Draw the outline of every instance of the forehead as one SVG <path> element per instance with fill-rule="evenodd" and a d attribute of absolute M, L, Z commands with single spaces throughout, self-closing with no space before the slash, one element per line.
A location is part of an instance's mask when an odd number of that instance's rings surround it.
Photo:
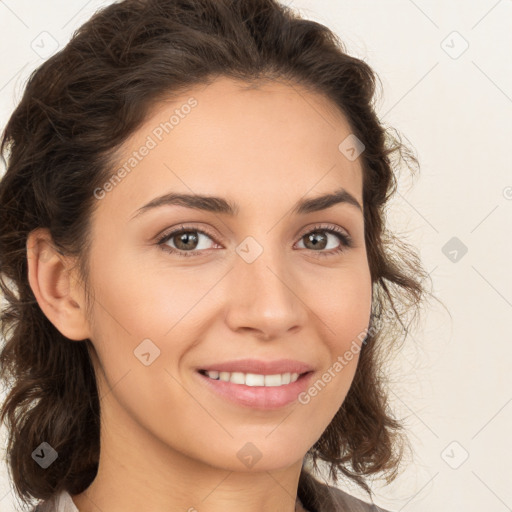
<path fill-rule="evenodd" d="M 170 191 L 237 197 L 237 202 L 243 203 L 242 195 L 249 201 L 262 198 L 270 204 L 276 201 L 281 202 L 288 196 L 294 202 L 310 190 L 312 194 L 335 190 L 343 186 L 362 203 L 362 175 L 360 159 L 350 160 L 341 152 L 339 145 L 351 134 L 350 125 L 337 106 L 324 96 L 294 84 L 273 81 L 251 84 L 226 78 L 219 78 L 209 84 L 193 87 L 179 96 L 163 100 L 153 105 L 144 123 L 125 143 L 117 153 L 113 174 L 122 176 L 107 194 L 105 204 L 109 203 L 115 212 L 122 213 L 127 205 L 133 209 L 157 194 Z"/>

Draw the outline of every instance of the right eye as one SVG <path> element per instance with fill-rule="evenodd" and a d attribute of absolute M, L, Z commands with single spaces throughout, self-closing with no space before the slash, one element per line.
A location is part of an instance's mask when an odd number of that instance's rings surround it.
<path fill-rule="evenodd" d="M 204 237 L 213 241 L 213 239 L 211 235 L 204 231 L 191 226 L 181 226 L 181 228 L 173 230 L 162 235 L 157 242 L 157 243 L 164 251 L 187 257 L 197 255 L 209 247 L 201 247 L 197 250 L 197 244 L 201 245 L 201 238 Z M 173 242 L 174 246 L 169 246 L 166 242 Z"/>

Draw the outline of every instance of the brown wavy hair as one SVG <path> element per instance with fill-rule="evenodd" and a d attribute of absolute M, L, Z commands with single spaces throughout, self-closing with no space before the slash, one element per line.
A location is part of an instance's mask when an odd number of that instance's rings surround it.
<path fill-rule="evenodd" d="M 352 131 L 365 145 L 362 156 L 365 239 L 373 287 L 371 324 L 361 350 L 356 374 L 344 402 L 320 438 L 307 452 L 300 477 L 298 494 L 305 507 L 312 509 L 330 504 L 327 489 L 315 476 L 319 462 L 326 463 L 334 483 L 340 473 L 373 495 L 366 479 L 375 474 L 384 474 L 388 483 L 396 477 L 408 440 L 402 423 L 392 415 L 388 402 L 385 358 L 405 339 L 425 297 L 425 273 L 415 249 L 389 231 L 385 224 L 385 205 L 396 191 L 398 173 L 405 161 L 412 174 L 419 162 L 397 131 L 382 125 L 375 112 L 377 76 L 365 61 L 349 56 L 341 40 L 326 26 L 301 17 L 297 12 L 273 0 L 127 0 L 103 8 L 76 31 L 68 44 L 31 73 L 21 100 L 9 119 L 1 139 L 0 154 L 7 168 L 0 182 L 0 286 L 5 299 L 1 314 L 1 331 L 4 341 L 0 355 L 0 378 L 9 386 L 0 419 L 8 428 L 7 463 L 16 494 L 27 504 L 33 498 L 46 500 L 63 489 L 72 494 L 82 493 L 96 476 L 99 459 L 100 406 L 90 351 L 94 349 L 90 340 L 69 342 L 43 314 L 28 283 L 26 242 L 28 234 L 36 228 L 48 228 L 55 248 L 63 255 L 78 256 L 80 275 L 87 293 L 88 257 L 91 242 L 90 221 L 96 201 L 93 192 L 112 176 L 115 152 L 148 116 L 153 104 L 222 76 L 256 83 L 260 80 L 282 80 L 324 95 L 346 116 Z M 30 454 L 44 440 L 60 454 L 53 464 L 42 471 Z"/>

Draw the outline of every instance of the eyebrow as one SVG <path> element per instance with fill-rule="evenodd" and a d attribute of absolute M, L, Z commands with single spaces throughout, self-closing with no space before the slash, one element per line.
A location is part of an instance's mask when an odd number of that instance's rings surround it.
<path fill-rule="evenodd" d="M 239 213 L 239 208 L 238 204 L 220 197 L 191 194 L 169 193 L 155 198 L 137 210 L 131 219 L 135 218 L 147 211 L 156 208 L 166 205 L 176 205 L 209 212 L 226 214 L 231 216 L 235 216 Z M 355 206 L 362 214 L 363 210 L 358 200 L 345 189 L 341 188 L 331 193 L 312 198 L 299 200 L 293 207 L 292 214 L 302 215 L 327 209 L 337 204 L 342 203 Z"/>

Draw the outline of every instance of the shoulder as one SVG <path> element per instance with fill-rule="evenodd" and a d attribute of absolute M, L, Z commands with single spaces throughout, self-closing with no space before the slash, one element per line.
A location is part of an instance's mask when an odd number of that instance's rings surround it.
<path fill-rule="evenodd" d="M 305 509 L 311 512 L 392 512 L 379 507 L 375 504 L 369 503 L 351 495 L 345 491 L 327 483 L 324 479 L 320 480 L 308 471 L 303 469 L 300 476 L 298 495 Z"/>
<path fill-rule="evenodd" d="M 346 512 L 392 512 L 379 507 L 375 504 L 368 503 L 355 497 L 340 489 L 332 486 L 326 486 L 328 491 L 336 505 L 335 510 Z"/>

